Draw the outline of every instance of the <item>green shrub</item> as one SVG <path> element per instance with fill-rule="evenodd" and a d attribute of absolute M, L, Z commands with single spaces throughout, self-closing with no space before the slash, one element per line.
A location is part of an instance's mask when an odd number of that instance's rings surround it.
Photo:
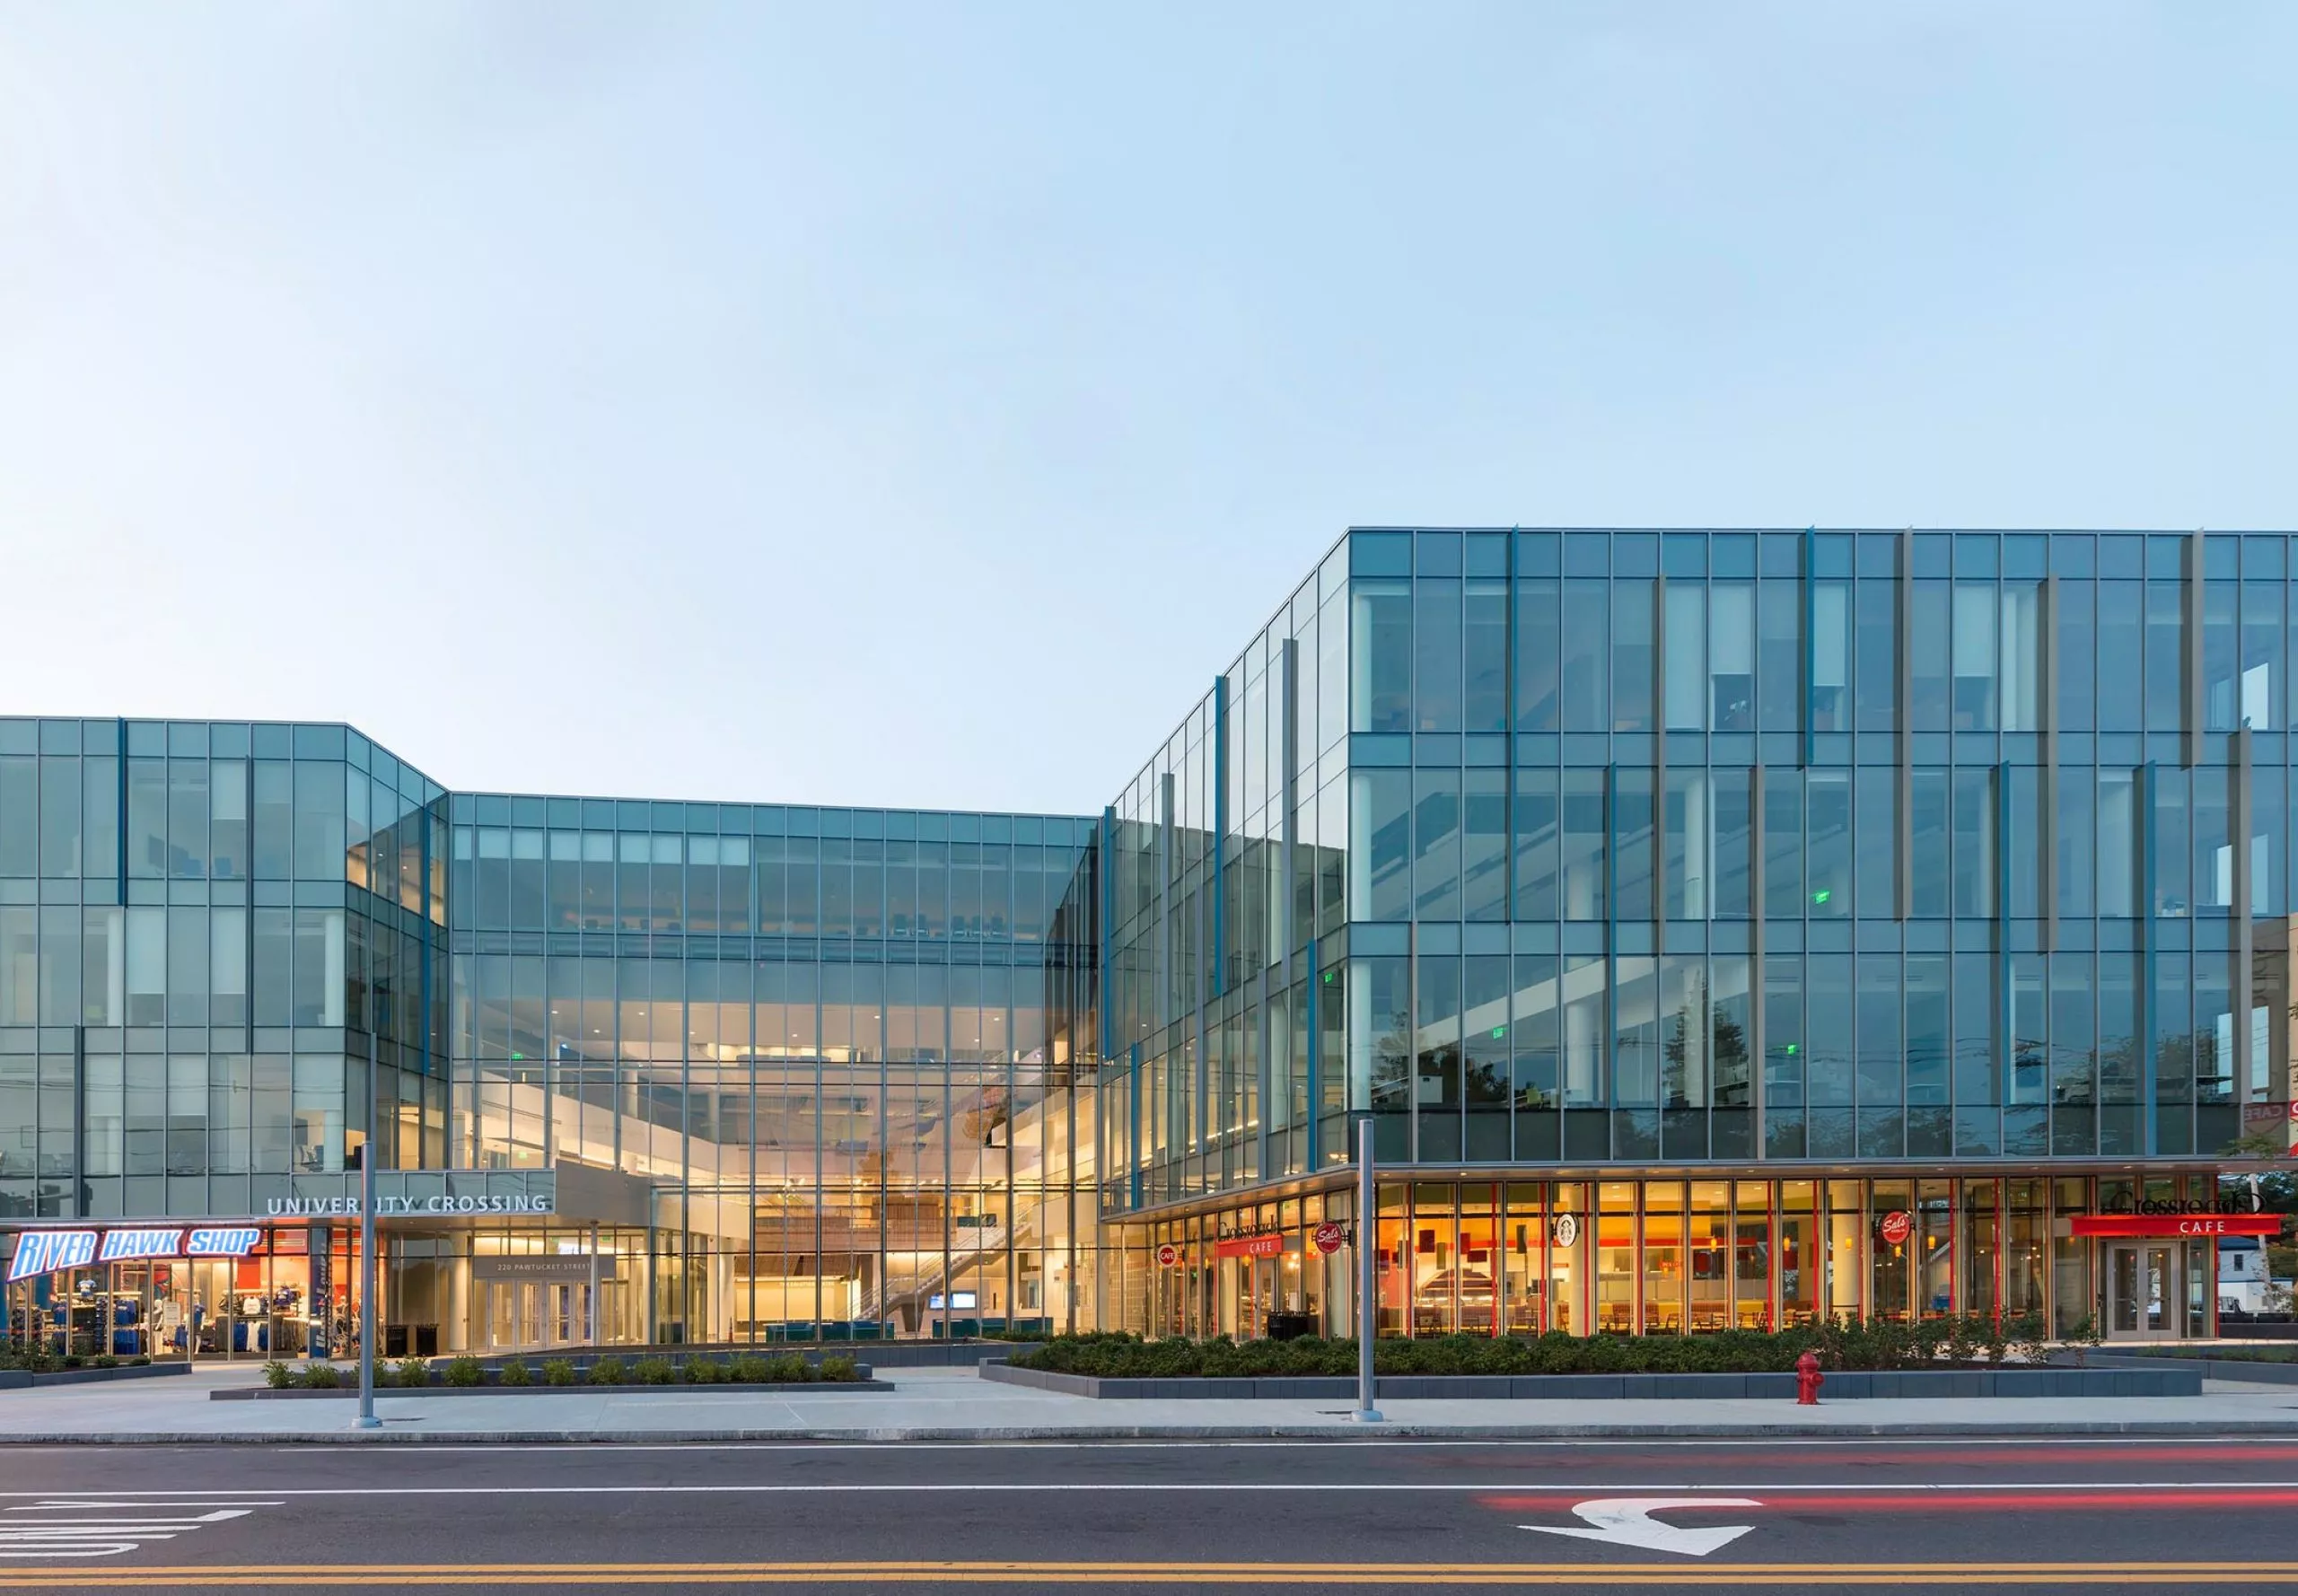
<path fill-rule="evenodd" d="M 285 1389 L 292 1383 L 293 1374 L 288 1365 L 283 1361 L 272 1360 L 263 1364 L 263 1372 L 268 1386 L 272 1389 Z"/>
<path fill-rule="evenodd" d="M 544 1383 L 553 1386 L 571 1386 L 579 1382 L 576 1367 L 571 1360 L 561 1358 L 546 1360 L 542 1366 Z"/>
<path fill-rule="evenodd" d="M 1634 1337 L 1609 1333 L 1581 1337 L 1556 1331 L 1535 1337 L 1455 1336 L 1380 1341 L 1375 1365 L 1382 1374 L 1454 1375 L 1597 1372 L 1791 1372 L 1802 1352 L 1813 1349 L 1830 1370 L 1889 1370 L 1919 1366 L 1960 1345 L 1993 1353 L 1996 1339 L 2016 1333 L 1985 1322 L 1934 1321 L 1926 1325 L 1849 1320 L 1777 1331 L 1732 1329 L 1711 1334 Z M 1225 1337 L 1202 1342 L 1174 1339 L 1149 1341 L 1124 1332 L 1055 1337 L 1038 1350 L 1013 1355 L 1013 1365 L 1107 1377 L 1266 1377 L 1293 1375 L 1352 1376 L 1356 1372 L 1357 1344 L 1348 1339 L 1235 1342 Z"/>
<path fill-rule="evenodd" d="M 811 1378 L 811 1369 L 803 1355 L 793 1352 L 776 1355 L 767 1361 L 767 1381 L 776 1383 L 804 1383 Z"/>
<path fill-rule="evenodd" d="M 119 1367 L 119 1360 L 116 1355 L 110 1354 L 99 1354 L 90 1359 L 89 1366 L 95 1369 L 110 1369 Z"/>
<path fill-rule="evenodd" d="M 680 1370 L 681 1375 L 690 1384 L 714 1384 L 725 1382 L 729 1379 L 728 1365 L 724 1361 L 714 1358 L 701 1358 L 685 1360 Z"/>
<path fill-rule="evenodd" d="M 607 1356 L 597 1360 L 590 1369 L 588 1378 L 590 1384 L 610 1386 L 622 1384 L 626 1378 L 626 1368 L 619 1357 Z"/>
<path fill-rule="evenodd" d="M 329 1363 L 309 1363 L 297 1374 L 296 1383 L 305 1389 L 338 1389 L 342 1383 L 341 1373 Z"/>
<path fill-rule="evenodd" d="M 393 1371 L 390 1382 L 406 1388 L 426 1386 L 429 1382 L 429 1362 L 422 1357 L 409 1356 L 399 1361 Z M 380 1366 L 376 1381 L 379 1386 L 386 1382 Z"/>
<path fill-rule="evenodd" d="M 77 1370 L 83 1366 L 83 1360 L 80 1354 L 66 1354 L 62 1357 L 61 1364 L 64 1370 Z"/>
<path fill-rule="evenodd" d="M 504 1386 L 526 1387 L 533 1383 L 532 1372 L 523 1360 L 514 1357 L 506 1361 L 498 1371 L 498 1384 Z"/>
<path fill-rule="evenodd" d="M 153 1361 L 148 1355 L 136 1355 L 128 1360 L 131 1366 L 149 1366 Z"/>
<path fill-rule="evenodd" d="M 766 1382 L 771 1379 L 772 1360 L 757 1355 L 737 1355 L 729 1361 L 727 1366 L 730 1379 L 734 1382 L 751 1384 Z"/>
<path fill-rule="evenodd" d="M 675 1382 L 678 1377 L 677 1368 L 666 1358 L 656 1356 L 637 1359 L 631 1367 L 631 1378 L 636 1383 L 644 1385 L 668 1385 Z"/>
<path fill-rule="evenodd" d="M 485 1372 L 476 1356 L 461 1355 L 454 1358 L 447 1364 L 443 1382 L 451 1387 L 468 1388 L 478 1387 L 485 1383 Z"/>

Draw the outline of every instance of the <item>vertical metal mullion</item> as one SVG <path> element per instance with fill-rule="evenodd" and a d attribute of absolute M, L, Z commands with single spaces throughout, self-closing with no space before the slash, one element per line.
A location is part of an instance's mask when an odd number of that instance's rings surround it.
<path fill-rule="evenodd" d="M 1604 1035 L 1599 1039 L 1599 1057 L 1602 1078 L 1600 1100 L 1607 1115 L 1607 1156 L 1617 1156 L 1615 1121 L 1618 1108 L 1617 1058 L 1614 1052 L 1618 1024 L 1618 976 L 1617 940 L 1618 867 L 1617 820 L 1618 767 L 1611 765 L 1605 767 L 1602 811 L 1605 907 L 1603 925 L 1606 974 Z"/>
<path fill-rule="evenodd" d="M 1206 992 L 1219 994 L 1227 991 L 1232 984 L 1227 965 L 1227 924 L 1225 899 L 1227 883 L 1227 845 L 1229 827 L 1229 779 L 1231 759 L 1229 727 L 1230 678 L 1225 674 L 1215 678 L 1214 686 L 1213 784 L 1210 978 L 1198 994 L 1200 1003 Z"/>
<path fill-rule="evenodd" d="M 1417 1031 L 1419 978 L 1418 921 L 1408 921 L 1406 926 L 1408 941 L 1408 971 L 1407 1012 L 1402 1030 L 1405 1057 L 1405 1110 L 1408 1117 L 1408 1162 L 1417 1165 L 1419 1159 L 1417 1065 L 1418 1062 Z M 1411 1314 L 1408 1294 L 1407 1318 L 1409 1323 Z"/>
<path fill-rule="evenodd" d="M 1995 882 L 1996 916 L 1994 1038 L 1991 1047 L 1995 1066 L 1994 1107 L 1999 1138 L 2003 1109 L 2011 1096 L 2012 1047 L 2013 1039 L 2014 994 L 2013 978 L 2011 880 L 2013 767 L 2007 761 L 1996 764 L 1995 801 L 1996 837 Z M 1951 1080 L 1950 1098 L 1955 1112 L 1962 1107 Z M 1952 966 L 1949 990 L 1952 999 Z"/>
<path fill-rule="evenodd" d="M 1503 873 L 1507 911 L 1504 918 L 1513 922 L 1515 917 L 1515 834 L 1517 784 L 1517 661 L 1519 626 L 1517 548 L 1520 529 L 1512 526 L 1506 543 L 1504 648 L 1504 732 L 1508 754 L 1504 765 L 1504 804 Z"/>
<path fill-rule="evenodd" d="M 2250 1101 L 2253 986 L 2253 905 L 2251 899 L 2251 764 L 2253 752 L 2250 729 L 2245 724 L 2235 731 L 2231 740 L 2230 782 L 2232 788 L 2229 802 L 2233 943 L 2231 991 L 2233 1010 L 2231 1069 L 2234 1072 L 2234 1102 L 2244 1106 Z"/>
<path fill-rule="evenodd" d="M 2038 689 L 2039 697 L 2039 883 L 2042 951 L 2049 953 L 2057 945 L 2058 767 L 2057 696 L 2057 577 L 2047 574 L 2041 585 L 2037 644 L 2039 654 Z"/>
<path fill-rule="evenodd" d="M 1895 586 L 1896 634 L 1894 663 L 1897 675 L 1895 699 L 1897 785 L 1898 793 L 1895 892 L 1897 916 L 1903 921 L 1912 916 L 1912 703 L 1913 556 L 1914 532 L 1910 527 L 1902 531 L 1899 538 L 1898 578 Z"/>
<path fill-rule="evenodd" d="M 1799 717 L 1802 743 L 1802 762 L 1807 768 L 1814 762 L 1815 735 L 1812 701 L 1815 684 L 1816 585 L 1815 574 L 1816 527 L 1807 527 L 1802 538 L 1801 602 L 1802 615 L 1800 706 Z"/>
<path fill-rule="evenodd" d="M 1749 1030 L 1751 1077 L 1751 1096 L 1756 1119 L 1754 1129 L 1755 1157 L 1759 1161 L 1767 1157 L 1767 1136 L 1766 1131 L 1767 1037 L 1765 1013 L 1764 956 L 1765 833 L 1764 802 L 1764 766 L 1759 762 L 1750 767 L 1750 1008 Z"/>
<path fill-rule="evenodd" d="M 2143 1129 L 2142 1151 L 2151 1157 L 2157 1150 L 2156 1066 L 2153 1025 L 2159 948 L 2155 913 L 2157 872 L 2155 812 L 2159 774 L 2157 765 L 2150 759 L 2139 768 L 2136 802 L 2140 841 L 2141 949 L 2137 1012 L 2139 1075 Z"/>
<path fill-rule="evenodd" d="M 2183 548 L 2185 576 L 2182 648 L 2183 763 L 2190 770 L 2200 763 L 2204 721 L 2203 638 L 2205 573 L 2203 529 L 2197 529 L 2188 536 Z"/>
<path fill-rule="evenodd" d="M 69 1207 L 71 1217 L 88 1218 L 92 1193 L 88 1179 L 86 1152 L 87 1120 L 86 1110 L 86 1026 L 83 1023 L 73 1026 L 72 1082 L 73 1182 Z M 109 1318 L 106 1326 L 107 1342 L 99 1349 L 109 1354 L 110 1327 Z M 117 1276 L 115 1268 L 105 1271 L 108 1282 Z"/>
<path fill-rule="evenodd" d="M 1299 639 L 1288 636 L 1283 642 L 1281 653 L 1283 685 L 1280 746 L 1283 762 L 1280 867 L 1284 881 L 1278 896 L 1281 925 L 1276 929 L 1276 965 L 1282 973 L 1281 987 L 1291 987 L 1295 968 L 1298 849 L 1297 835 L 1299 719 Z M 1313 1103 L 1302 1103 L 1303 1171 L 1315 1169 L 1316 1114 Z M 1294 1074 L 1287 1035 L 1288 1057 L 1283 1089 L 1286 1094 L 1288 1124 L 1292 1122 L 1291 1084 Z M 1313 987 L 1312 971 L 1302 978 L 1304 985 Z M 1270 1118 L 1265 1104 L 1261 1118 L 1265 1126 Z M 1305 1076 L 1307 1058 L 1300 1062 Z"/>
<path fill-rule="evenodd" d="M 1666 807 L 1666 670 L 1667 641 L 1665 621 L 1667 580 L 1664 572 L 1654 579 L 1653 597 L 1654 715 L 1652 768 L 1653 824 L 1650 840 L 1653 899 L 1651 916 L 1656 949 L 1662 942 L 1667 899 Z"/>

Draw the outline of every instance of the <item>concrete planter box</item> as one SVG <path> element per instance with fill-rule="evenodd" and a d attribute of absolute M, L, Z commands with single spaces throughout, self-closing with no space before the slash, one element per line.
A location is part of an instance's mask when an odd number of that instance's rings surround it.
<path fill-rule="evenodd" d="M 103 1368 L 87 1368 L 37 1372 L 21 1370 L 0 1371 L 0 1390 L 106 1382 L 112 1381 L 187 1375 L 192 1371 L 190 1365 L 179 1362 Z"/>
<path fill-rule="evenodd" d="M 2093 1368 L 2110 1368 L 2120 1371 L 2185 1370 L 2193 1372 L 2198 1379 L 2298 1386 L 2298 1362 L 2277 1363 L 2238 1358 L 2214 1357 L 2200 1350 L 2191 1356 L 2162 1357 L 2092 1354 L 2089 1362 Z"/>
<path fill-rule="evenodd" d="M 2019 1367 L 1828 1373 L 1821 1399 L 1978 1397 L 1985 1398 L 2190 1396 L 2200 1394 L 2202 1375 L 2193 1369 Z M 1791 1373 L 1586 1373 L 1505 1376 L 1381 1376 L 1377 1394 L 1383 1399 L 1794 1399 L 1796 1378 Z M 978 1369 L 982 1379 L 1099 1399 L 1283 1399 L 1320 1400 L 1355 1397 L 1357 1382 L 1346 1377 L 1205 1378 L 1105 1378 L 1012 1367 L 990 1361 Z"/>
<path fill-rule="evenodd" d="M 691 1385 L 550 1385 L 452 1387 L 438 1384 L 416 1388 L 378 1386 L 376 1399 L 482 1396 L 572 1396 L 613 1394 L 707 1394 L 888 1391 L 897 1389 L 892 1383 L 865 1377 L 855 1381 Z M 334 1389 L 242 1388 L 210 1391 L 211 1401 L 280 1400 L 358 1398 L 356 1384 Z"/>

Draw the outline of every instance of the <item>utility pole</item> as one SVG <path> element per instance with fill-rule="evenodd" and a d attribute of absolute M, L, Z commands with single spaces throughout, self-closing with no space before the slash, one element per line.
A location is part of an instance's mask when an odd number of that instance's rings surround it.
<path fill-rule="evenodd" d="M 1353 1423 L 1376 1423 L 1384 1421 L 1375 1404 L 1376 1382 L 1375 1366 L 1377 1267 L 1377 1222 L 1374 1210 L 1375 1187 L 1373 1118 L 1366 1116 L 1358 1121 L 1358 1183 L 1355 1240 L 1359 1277 L 1357 1325 L 1359 1346 L 1358 1406 L 1351 1416 Z"/>
<path fill-rule="evenodd" d="M 380 982 L 372 991 L 369 1032 L 367 1134 L 361 1153 L 360 1233 L 361 1260 L 360 1406 L 355 1427 L 364 1430 L 382 1427 L 375 1411 L 374 1384 L 375 1298 L 379 1275 L 376 1258 L 375 1192 L 380 1127 L 378 1117 L 379 1032 L 388 987 Z"/>

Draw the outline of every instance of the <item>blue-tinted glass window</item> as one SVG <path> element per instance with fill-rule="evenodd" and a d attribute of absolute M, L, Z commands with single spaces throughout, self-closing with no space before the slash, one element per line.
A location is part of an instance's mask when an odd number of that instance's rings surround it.
<path fill-rule="evenodd" d="M 1615 849 L 1614 876 L 1618 899 L 1613 913 L 1619 919 L 1647 919 L 1653 916 L 1653 796 L 1650 770 L 1624 768 L 1615 771 L 1613 842 Z"/>
<path fill-rule="evenodd" d="M 1551 579 L 1521 580 L 1516 583 L 1516 729 L 1527 732 L 1553 732 L 1560 730 L 1562 702 L 1562 627 L 1559 584 Z"/>
<path fill-rule="evenodd" d="M 1557 771 L 1527 768 L 1517 773 L 1513 824 L 1515 904 L 1513 917 L 1520 921 L 1553 921 L 1560 916 L 1559 873 L 1560 824 Z"/>
<path fill-rule="evenodd" d="M 1356 581 L 1352 583 L 1351 641 L 1354 679 L 1360 685 L 1351 706 L 1352 730 L 1361 732 L 1399 733 L 1411 730 L 1412 611 L 1411 584 L 1406 581 Z"/>
<path fill-rule="evenodd" d="M 1857 583 L 1855 617 L 1852 632 L 1856 652 L 1857 729 L 1864 732 L 1889 732 L 1896 729 L 1898 715 L 1897 587 L 1893 582 L 1865 578 Z"/>
<path fill-rule="evenodd" d="M 1422 531 L 1415 537 L 1415 571 L 1423 577 L 1460 577 L 1462 574 L 1462 536 L 1459 531 Z"/>
<path fill-rule="evenodd" d="M 1606 851 L 1608 837 L 1604 771 L 1595 769 L 1572 769 L 1562 773 L 1562 831 L 1561 844 L 1565 917 L 1573 920 L 1602 920 L 1606 915 Z"/>
<path fill-rule="evenodd" d="M 1466 685 L 1463 726 L 1469 732 L 1503 732 L 1508 730 L 1507 709 L 1507 585 L 1502 582 L 1471 579 L 1467 587 L 1465 624 Z"/>
<path fill-rule="evenodd" d="M 1463 705 L 1462 584 L 1458 579 L 1423 579 L 1415 584 L 1412 627 L 1414 662 L 1414 730 L 1425 732 L 1456 732 L 1460 730 Z"/>
<path fill-rule="evenodd" d="M 2149 582 L 2146 590 L 2146 730 L 2175 732 L 2182 729 L 2183 637 L 2183 591 L 2177 582 Z"/>
<path fill-rule="evenodd" d="M 1353 576 L 1410 576 L 1412 559 L 1412 540 L 1410 533 L 1393 531 L 1355 531 L 1350 537 L 1350 570 Z"/>
<path fill-rule="evenodd" d="M 1651 582 L 1640 580 L 1615 581 L 1612 590 L 1612 631 L 1611 731 L 1644 733 L 1653 729 L 1654 670 L 1654 597 Z"/>
<path fill-rule="evenodd" d="M 1609 595 L 1606 583 L 1596 582 L 1567 582 L 1565 586 L 1562 622 L 1563 660 L 1561 681 L 1564 731 L 1599 732 L 1609 730 L 1607 672 Z"/>
<path fill-rule="evenodd" d="M 1413 890 L 1415 919 L 1446 920 L 1460 918 L 1460 777 L 1458 770 L 1421 770 L 1415 772 Z"/>

